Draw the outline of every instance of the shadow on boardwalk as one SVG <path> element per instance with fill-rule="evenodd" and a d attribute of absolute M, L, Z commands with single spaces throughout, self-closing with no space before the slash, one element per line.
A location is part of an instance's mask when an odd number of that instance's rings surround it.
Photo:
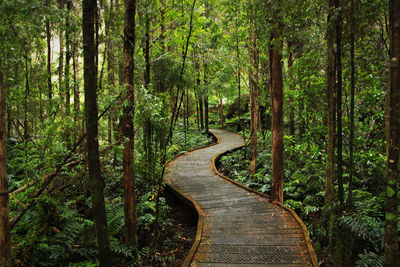
<path fill-rule="evenodd" d="M 243 146 L 243 141 L 241 137 L 231 132 L 222 130 L 210 130 L 219 140 L 218 144 L 184 154 L 170 162 L 166 175 L 166 181 L 173 189 L 186 198 L 194 205 L 199 215 L 199 219 L 196 240 L 183 266 L 210 266 L 214 267 L 241 266 L 317 266 L 315 254 L 309 242 L 307 233 L 291 211 L 273 203 L 268 198 L 238 186 L 217 175 L 213 167 L 213 159 L 222 153 Z"/>

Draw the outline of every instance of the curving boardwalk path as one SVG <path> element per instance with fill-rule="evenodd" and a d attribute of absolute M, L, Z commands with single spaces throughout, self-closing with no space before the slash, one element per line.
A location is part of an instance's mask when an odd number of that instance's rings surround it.
<path fill-rule="evenodd" d="M 306 241 L 305 234 L 300 224 L 289 210 L 275 204 L 265 197 L 242 188 L 217 175 L 213 168 L 213 161 L 216 156 L 228 150 L 243 146 L 242 138 L 231 132 L 220 130 L 209 130 L 220 139 L 218 144 L 184 154 L 170 162 L 166 174 L 166 182 L 175 190 L 194 204 L 199 214 L 199 220 L 196 240 L 184 265 L 189 266 L 235 267 L 242 266 L 246 267 L 261 266 L 316 266 L 316 261 L 314 252 Z"/>

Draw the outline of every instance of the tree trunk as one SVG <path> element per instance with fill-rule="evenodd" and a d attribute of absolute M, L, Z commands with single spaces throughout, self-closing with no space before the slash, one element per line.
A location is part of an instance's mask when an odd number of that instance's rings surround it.
<path fill-rule="evenodd" d="M 113 94 L 116 92 L 110 90 L 115 87 L 115 73 L 114 62 L 115 58 L 112 49 L 114 48 L 113 47 L 110 34 L 111 34 L 110 29 L 112 23 L 112 19 L 114 7 L 114 1 L 110 0 L 109 12 L 108 17 L 105 21 L 105 27 L 106 41 L 105 46 L 106 44 L 107 60 L 107 76 L 108 84 L 110 89 L 109 93 Z M 108 116 L 108 144 L 112 144 L 113 121 L 113 112 L 110 112 Z"/>
<path fill-rule="evenodd" d="M 218 107 L 220 119 L 220 123 L 221 127 L 223 127 L 224 121 L 224 116 L 223 111 L 224 107 L 222 95 L 220 94 L 219 93 L 218 100 Z"/>
<path fill-rule="evenodd" d="M 237 72 L 236 76 L 237 80 L 238 98 L 238 119 L 239 127 L 238 132 L 242 131 L 244 127 L 243 127 L 242 123 L 241 114 L 241 100 L 242 102 L 241 95 L 241 79 L 240 74 L 241 70 L 240 61 L 239 47 L 238 36 L 237 38 L 236 48 L 237 62 Z"/>
<path fill-rule="evenodd" d="M 200 120 L 200 124 L 202 131 L 204 128 L 204 119 L 203 102 L 203 90 L 201 90 L 200 85 L 200 65 L 199 63 L 195 63 L 195 67 L 198 73 L 197 81 L 198 99 L 199 106 Z"/>
<path fill-rule="evenodd" d="M 329 225 L 328 229 L 329 247 L 329 256 L 331 260 L 333 257 L 333 240 L 334 208 L 334 170 L 335 134 L 335 90 L 334 47 L 334 26 L 333 22 L 334 18 L 334 0 L 329 0 L 329 7 L 327 23 L 328 23 L 327 34 L 327 43 L 328 47 L 327 52 L 328 56 L 327 63 L 327 102 L 328 118 L 327 149 L 326 172 L 326 185 L 324 209 L 329 213 Z"/>
<path fill-rule="evenodd" d="M 9 106 L 7 106 L 7 138 L 8 140 L 11 136 L 12 128 L 12 114 L 11 107 Z M 4 89 L 4 84 L 3 86 L 3 91 Z"/>
<path fill-rule="evenodd" d="M 150 56 L 150 18 L 148 12 L 146 12 L 145 17 L 145 45 L 144 49 L 145 59 L 145 66 L 144 79 L 145 87 L 148 91 L 149 90 L 148 85 L 149 87 L 150 81 L 150 73 L 151 69 Z"/>
<path fill-rule="evenodd" d="M 165 52 L 165 30 L 166 32 L 165 23 L 165 15 L 166 5 L 165 1 L 167 0 L 160 0 L 161 7 L 160 16 L 161 17 L 160 22 L 160 31 L 161 29 L 160 38 L 160 43 L 162 54 L 166 53 Z M 166 91 L 165 90 L 165 82 L 164 80 L 163 89 L 164 89 L 162 92 Z"/>
<path fill-rule="evenodd" d="M 135 250 L 135 256 L 138 256 L 137 247 L 136 224 L 137 224 L 136 209 L 135 180 L 133 164 L 134 166 L 134 126 L 133 121 L 135 97 L 134 84 L 134 59 L 135 37 L 135 24 L 136 0 L 124 0 L 125 5 L 124 48 L 124 74 L 127 97 L 127 103 L 124 108 L 122 122 L 123 134 L 127 139 L 124 145 L 123 156 L 123 173 L 124 195 L 124 202 L 125 224 L 126 229 L 125 238 L 126 244 L 132 246 Z"/>
<path fill-rule="evenodd" d="M 51 112 L 51 107 L 52 93 L 53 95 L 52 88 L 52 83 L 51 60 L 51 36 L 50 23 L 48 18 L 46 18 L 45 27 L 46 27 L 46 31 L 47 51 L 47 74 L 48 94 L 48 101 L 49 99 L 48 108 L 48 116 Z M 48 8 L 50 4 L 50 0 L 46 0 L 46 5 Z"/>
<path fill-rule="evenodd" d="M 275 44 L 271 46 L 272 50 L 272 70 L 271 74 L 272 78 L 271 91 L 271 103 L 272 125 L 272 182 L 271 195 L 273 200 L 278 202 L 283 203 L 283 180 L 284 178 L 283 165 L 283 95 L 282 66 L 282 56 L 281 54 L 282 46 L 280 33 L 281 29 L 280 23 L 275 22 L 272 33 L 272 40 Z"/>
<path fill-rule="evenodd" d="M 203 75 L 204 87 L 202 91 L 203 95 L 204 113 L 204 119 L 205 131 L 208 132 L 209 132 L 209 111 L 208 92 L 208 67 L 206 63 L 204 63 L 204 71 Z"/>
<path fill-rule="evenodd" d="M 61 105 L 62 113 L 63 117 L 65 113 L 65 100 L 64 102 L 65 93 L 63 85 L 63 79 L 64 69 L 63 71 L 64 65 L 64 38 L 63 31 L 64 30 L 60 29 L 59 36 L 59 59 L 58 74 L 59 90 L 61 101 Z M 59 7 L 60 9 L 64 9 L 64 0 L 59 0 Z"/>
<path fill-rule="evenodd" d="M 74 93 L 74 111 L 75 139 L 79 138 L 80 126 L 80 120 L 79 116 L 80 110 L 80 96 L 78 80 L 79 65 L 78 58 L 78 48 L 74 46 L 73 53 L 73 81 L 74 87 L 73 85 Z"/>
<path fill-rule="evenodd" d="M 9 220 L 8 201 L 9 197 L 8 184 L 8 178 L 6 168 L 7 168 L 6 157 L 6 133 L 5 110 L 4 90 L 3 81 L 3 75 L 0 67 L 0 266 L 7 267 L 11 266 L 11 246 L 10 233 Z"/>
<path fill-rule="evenodd" d="M 295 115 L 294 110 L 295 112 L 294 105 L 294 101 L 292 97 L 291 97 L 289 101 L 290 101 L 289 107 L 290 111 L 289 118 L 289 134 L 293 136 L 295 135 Z M 287 61 L 288 67 L 288 71 L 289 79 L 292 81 L 293 78 L 291 74 L 291 68 L 293 64 L 293 54 L 291 50 L 291 45 L 288 41 L 288 57 Z M 290 90 L 294 90 L 294 86 L 293 83 L 291 83 L 289 88 Z"/>
<path fill-rule="evenodd" d="M 197 92 L 196 94 L 197 89 L 194 90 L 195 94 L 195 98 L 196 110 L 196 119 L 197 129 L 200 130 L 200 121 L 199 106 L 199 101 L 198 103 L 199 98 Z"/>
<path fill-rule="evenodd" d="M 23 124 L 24 130 L 24 136 L 23 134 L 25 145 L 25 158 L 27 162 L 27 149 L 29 137 L 29 131 L 28 112 L 28 101 L 30 93 L 29 71 L 29 65 L 28 58 L 29 60 L 28 52 L 26 52 L 25 57 L 25 84 L 24 103 L 24 126 Z"/>
<path fill-rule="evenodd" d="M 398 223 L 398 190 L 399 168 L 400 133 L 400 2 L 395 0 L 389 0 L 389 7 L 390 41 L 390 67 L 389 88 L 387 102 L 387 141 L 387 176 L 386 181 L 387 185 L 386 198 L 385 237 L 385 266 L 398 266 L 399 262 L 398 231 L 397 227 Z"/>
<path fill-rule="evenodd" d="M 257 40 L 255 10 L 254 3 L 252 2 L 251 20 L 250 24 L 249 35 L 250 38 L 249 43 L 248 50 L 250 62 L 249 69 L 250 102 L 250 136 L 252 152 L 251 152 L 250 175 L 251 177 L 256 173 L 257 153 L 257 144 L 258 122 L 258 96 L 259 92 L 258 87 L 258 61 L 257 44 Z"/>
<path fill-rule="evenodd" d="M 153 134 L 152 127 L 153 127 L 152 123 L 151 118 L 146 115 L 145 122 L 143 129 L 144 139 L 144 146 L 146 159 L 147 163 L 145 173 L 146 178 L 150 185 L 153 181 L 153 171 L 154 167 L 153 160 L 153 151 L 152 138 Z M 143 51 L 145 59 L 144 82 L 144 86 L 149 93 L 150 91 L 150 76 L 151 72 L 150 51 L 150 16 L 148 12 L 144 9 L 145 29 L 144 44 Z"/>
<path fill-rule="evenodd" d="M 344 196 L 343 185 L 343 167 L 342 163 L 343 159 L 343 141 L 342 118 L 342 112 L 343 114 L 342 105 L 342 57 L 341 52 L 342 46 L 341 42 L 342 36 L 342 21 L 339 0 L 335 0 L 335 7 L 338 12 L 336 23 L 336 61 L 337 89 L 337 100 L 336 98 L 337 106 L 337 157 L 338 161 L 337 166 L 338 197 L 338 216 L 341 216 L 343 209 Z"/>
<path fill-rule="evenodd" d="M 355 71 L 354 48 L 354 41 L 355 37 L 354 28 L 354 0 L 351 0 L 350 13 L 350 24 L 351 29 L 350 38 L 350 67 L 351 71 L 350 78 L 350 124 L 349 149 L 349 166 L 348 189 L 347 188 L 348 194 L 346 203 L 346 207 L 348 214 L 352 214 L 353 210 L 352 190 L 353 186 L 354 164 L 354 132 L 355 130 L 354 123 L 355 91 Z M 344 266 L 350 266 L 352 262 L 352 253 L 353 239 L 350 233 L 346 233 L 346 246 L 344 256 Z"/>
<path fill-rule="evenodd" d="M 92 200 L 92 206 L 95 224 L 97 240 L 98 244 L 100 265 L 108 267 L 112 265 L 109 236 L 108 236 L 107 221 L 104 198 L 104 190 L 105 182 L 102 176 L 99 154 L 98 133 L 97 114 L 98 116 L 97 99 L 96 66 L 94 61 L 95 57 L 94 28 L 94 21 L 96 5 L 96 0 L 83 0 L 83 42 L 84 66 L 85 109 L 87 134 L 88 165 L 89 169 L 88 187 L 90 191 Z"/>
<path fill-rule="evenodd" d="M 342 36 L 342 14 L 340 2 L 339 0 L 335 0 L 335 7 L 337 11 L 336 26 L 336 65 L 337 87 L 337 97 L 336 101 L 337 107 L 336 111 L 337 113 L 337 174 L 338 198 L 337 217 L 341 217 L 344 209 L 344 200 L 343 177 L 343 138 L 342 115 L 343 113 L 342 104 L 342 46 L 341 42 Z M 335 264 L 339 266 L 343 266 L 343 237 L 344 239 L 343 233 L 340 229 L 340 225 L 336 225 L 339 230 L 336 235 L 335 246 Z"/>
<path fill-rule="evenodd" d="M 71 52 L 70 31 L 70 19 L 69 14 L 71 11 L 71 5 L 72 5 L 71 1 L 67 1 L 67 12 L 68 12 L 65 19 L 66 20 L 65 25 L 65 47 L 66 50 L 65 55 L 65 83 L 64 81 L 65 87 L 65 104 L 66 116 L 70 116 L 70 66 Z"/>
<path fill-rule="evenodd" d="M 187 89 L 186 100 L 186 116 L 187 124 L 186 122 L 187 130 L 188 132 L 190 128 L 189 116 L 190 118 L 190 110 L 189 105 L 190 103 L 189 88 Z"/>
<path fill-rule="evenodd" d="M 349 155 L 349 178 L 348 190 L 347 207 L 352 210 L 352 188 L 354 169 L 354 131 L 355 131 L 354 127 L 354 123 L 355 93 L 355 71 L 354 48 L 355 36 L 354 29 L 355 31 L 354 18 L 354 0 L 351 0 L 351 20 L 350 53 L 350 65 L 351 69 L 350 88 L 350 120 Z"/>

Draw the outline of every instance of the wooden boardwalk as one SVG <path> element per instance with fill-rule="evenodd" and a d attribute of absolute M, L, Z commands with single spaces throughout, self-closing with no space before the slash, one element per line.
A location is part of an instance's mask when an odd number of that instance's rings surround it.
<path fill-rule="evenodd" d="M 226 151 L 243 146 L 243 139 L 234 133 L 222 130 L 210 130 L 219 140 L 218 144 L 184 154 L 170 162 L 166 174 L 166 181 L 169 186 L 191 202 L 197 210 L 199 218 L 196 240 L 183 266 L 239 267 L 268 266 L 317 266 L 316 258 L 308 237 L 305 227 L 294 213 L 286 208 L 271 202 L 267 197 L 237 185 L 218 175 L 214 168 L 214 161 L 217 156 Z"/>

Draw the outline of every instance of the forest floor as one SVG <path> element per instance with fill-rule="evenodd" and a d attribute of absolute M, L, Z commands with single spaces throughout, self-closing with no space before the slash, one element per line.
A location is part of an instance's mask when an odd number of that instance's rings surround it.
<path fill-rule="evenodd" d="M 168 192 L 166 195 L 167 203 L 172 208 L 171 217 L 173 223 L 174 221 L 174 227 L 177 230 L 175 234 L 179 237 L 177 239 L 176 250 L 174 255 L 175 261 L 174 267 L 182 266 L 194 242 L 196 237 L 197 223 L 197 214 L 189 207 L 184 203 L 178 199 L 173 193 Z"/>

